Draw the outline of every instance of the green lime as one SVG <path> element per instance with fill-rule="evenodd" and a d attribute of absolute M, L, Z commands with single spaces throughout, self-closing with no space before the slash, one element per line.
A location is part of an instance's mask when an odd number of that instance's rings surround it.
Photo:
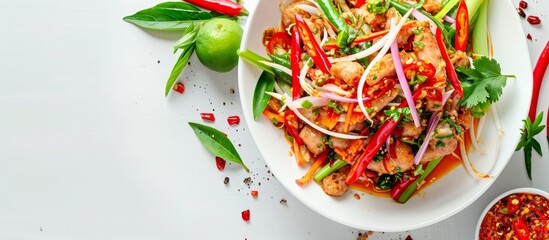
<path fill-rule="evenodd" d="M 226 72 L 231 70 L 237 65 L 238 61 L 237 49 L 239 48 L 242 37 L 243 31 L 240 25 L 234 21 L 222 18 L 217 18 L 209 21 L 202 26 L 197 33 L 196 46 L 196 54 L 201 63 L 210 69 L 219 72 Z"/>

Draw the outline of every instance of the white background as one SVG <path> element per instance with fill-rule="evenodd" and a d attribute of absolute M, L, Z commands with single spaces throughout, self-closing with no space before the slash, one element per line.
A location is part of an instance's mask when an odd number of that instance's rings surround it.
<path fill-rule="evenodd" d="M 0 239 L 355 239 L 362 230 L 348 228 L 324 218 L 308 209 L 289 194 L 270 173 L 258 152 L 243 121 L 237 126 L 228 126 L 226 117 L 237 114 L 243 119 L 238 96 L 236 69 L 227 74 L 220 74 L 204 69 L 194 55 L 180 78 L 186 87 L 185 93 L 163 97 L 165 82 L 177 57 L 170 48 L 181 34 L 146 31 L 122 21 L 122 17 L 161 2 L 152 0 L 138 1 L 121 0 L 109 1 L 58 0 L 46 1 L 2 1 L 0 19 L 1 33 L 0 40 Z M 512 188 L 530 186 L 549 190 L 549 152 L 544 134 L 539 139 L 545 154 L 544 158 L 533 155 L 533 181 L 527 180 L 522 153 L 516 153 L 502 174 L 488 192 L 462 212 L 433 226 L 402 233 L 374 233 L 369 239 L 403 239 L 410 234 L 415 239 L 472 239 L 478 217 L 486 204 L 494 197 Z M 216 117 L 215 123 L 209 124 L 227 133 L 252 171 L 246 174 L 239 166 L 228 165 L 224 171 L 216 170 L 214 158 L 197 140 L 187 122 L 201 122 L 200 112 L 214 112 Z M 522 21 L 533 65 L 549 38 L 549 19 L 546 14 L 549 7 L 548 1 L 529 0 L 528 14 L 541 16 L 542 24 L 534 27 Z M 546 110 L 549 103 L 549 74 L 543 86 L 538 111 Z M 251 210 L 251 220 L 244 223 L 239 214 L 246 209 Z M 259 198 L 251 198 L 249 190 L 259 190 Z M 249 186 L 242 182 L 247 176 L 253 178 Z M 258 0 L 248 0 L 244 6 L 251 7 Z M 231 178 L 228 185 L 222 184 L 225 177 Z M 527 40 L 526 33 L 531 33 L 533 40 Z M 288 204 L 281 204 L 280 199 L 286 199 Z"/>

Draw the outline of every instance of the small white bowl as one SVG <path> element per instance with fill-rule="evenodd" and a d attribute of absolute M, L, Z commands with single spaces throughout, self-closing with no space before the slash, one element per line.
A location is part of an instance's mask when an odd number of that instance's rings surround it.
<path fill-rule="evenodd" d="M 535 194 L 540 195 L 548 199 L 549 199 L 549 193 L 546 192 L 542 190 L 534 188 L 524 187 L 526 188 L 519 188 L 510 190 L 500 195 L 488 204 L 480 216 L 480 217 L 477 224 L 475 232 L 475 240 L 479 240 L 479 235 L 480 227 L 484 218 L 487 213 L 497 202 L 506 197 L 512 194 L 520 193 Z"/>

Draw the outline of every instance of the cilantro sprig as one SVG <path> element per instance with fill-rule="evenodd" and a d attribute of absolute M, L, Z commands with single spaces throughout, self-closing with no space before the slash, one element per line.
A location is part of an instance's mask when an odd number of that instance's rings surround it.
<path fill-rule="evenodd" d="M 468 68 L 460 67 L 456 69 L 460 74 L 460 81 L 464 92 L 464 96 L 459 103 L 467 108 L 472 108 L 479 105 L 498 101 L 506 84 L 507 78 L 514 78 L 514 75 L 501 75 L 501 68 L 497 61 L 484 56 L 481 56 L 473 61 L 473 68 Z"/>
<path fill-rule="evenodd" d="M 385 110 L 384 112 L 387 117 L 387 119 L 391 119 L 391 117 L 394 121 L 398 121 L 402 114 L 403 118 L 403 121 L 407 121 L 408 120 L 407 117 L 411 115 L 411 109 L 408 107 L 403 107 L 405 108 L 400 108 Z"/>
<path fill-rule="evenodd" d="M 533 123 L 529 117 L 525 120 L 523 120 L 525 126 L 521 130 L 521 139 L 518 145 L 514 151 L 519 151 L 520 149 L 524 149 L 525 163 L 527 173 L 530 180 L 532 180 L 531 173 L 531 166 L 532 148 L 542 157 L 542 152 L 541 147 L 538 141 L 534 137 L 538 134 L 542 132 L 546 125 L 540 125 L 542 121 L 543 117 L 543 112 L 540 112 L 537 116 Z"/>

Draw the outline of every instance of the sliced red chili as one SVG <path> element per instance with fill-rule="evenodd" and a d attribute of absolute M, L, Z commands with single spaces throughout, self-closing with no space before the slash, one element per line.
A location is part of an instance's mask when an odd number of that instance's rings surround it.
<path fill-rule="evenodd" d="M 231 125 L 238 125 L 240 122 L 240 117 L 238 116 L 229 116 L 227 119 L 228 124 Z"/>
<path fill-rule="evenodd" d="M 507 214 L 512 214 L 516 213 L 519 209 L 521 205 L 521 201 L 519 197 L 515 196 L 513 196 L 509 197 L 509 198 L 506 206 L 508 211 L 507 210 Z"/>
<path fill-rule="evenodd" d="M 435 76 L 436 72 L 436 68 L 430 63 L 426 63 L 426 62 L 422 60 L 418 60 L 409 64 L 405 64 L 403 68 L 406 78 L 411 79 L 418 76 L 422 76 L 428 78 L 432 78 Z"/>
<path fill-rule="evenodd" d="M 301 52 L 301 41 L 298 28 L 292 28 L 291 49 L 291 54 L 290 59 L 292 75 L 292 99 L 295 100 L 299 98 L 301 94 L 301 87 L 299 79 L 300 74 L 300 70 Z"/>
<path fill-rule="evenodd" d="M 437 28 L 436 32 L 436 36 L 437 44 L 441 53 L 442 56 L 446 64 L 445 68 L 448 79 L 454 88 L 457 93 L 462 97 L 464 96 L 462 87 L 461 86 L 455 70 L 453 65 L 448 55 L 444 39 L 444 37 L 440 28 Z"/>
<path fill-rule="evenodd" d="M 394 78 L 389 77 L 385 77 L 374 85 L 364 89 L 364 92 L 367 97 L 375 99 L 380 97 L 387 93 L 390 90 L 394 88 L 397 82 L 398 81 Z"/>
<path fill-rule="evenodd" d="M 535 25 L 540 24 L 541 22 L 540 18 L 537 16 L 531 16 L 533 15 L 529 16 L 528 15 L 527 20 L 530 24 Z"/>
<path fill-rule="evenodd" d="M 296 26 L 298 29 L 299 34 L 307 52 L 315 64 L 320 70 L 326 74 L 330 74 L 331 64 L 328 59 L 328 58 L 322 49 L 316 41 L 312 32 L 300 14 L 296 14 L 295 17 L 296 22 Z"/>
<path fill-rule="evenodd" d="M 354 4 L 355 9 L 356 8 L 359 8 L 363 6 L 366 2 L 366 0 L 356 0 Z"/>
<path fill-rule="evenodd" d="M 394 186 L 393 187 L 390 192 L 392 198 L 397 201 L 405 190 L 417 179 L 417 176 L 409 176 L 406 178 L 401 178 L 400 182 Z"/>
<path fill-rule="evenodd" d="M 303 141 L 299 135 L 298 130 L 299 124 L 297 115 L 291 110 L 286 110 L 284 114 L 285 129 L 288 135 L 289 135 L 296 141 L 298 145 L 302 145 Z"/>
<path fill-rule="evenodd" d="M 181 94 L 185 91 L 185 86 L 181 83 L 177 83 L 173 86 L 173 90 Z"/>
<path fill-rule="evenodd" d="M 526 37 L 527 37 L 528 40 L 532 40 L 532 38 L 531 34 L 528 33 Z"/>
<path fill-rule="evenodd" d="M 522 217 L 519 217 L 519 218 L 513 221 L 512 224 L 515 235 L 517 236 L 519 240 L 528 240 L 530 236 L 530 233 L 527 225 L 525 221 Z"/>
<path fill-rule="evenodd" d="M 244 210 L 243 212 L 242 210 L 241 216 L 244 221 L 249 221 L 250 219 L 250 210 Z"/>
<path fill-rule="evenodd" d="M 526 15 L 523 9 L 519 7 L 518 9 L 517 7 L 517 12 L 519 15 L 520 16 L 523 18 L 526 18 Z"/>
<path fill-rule="evenodd" d="M 456 15 L 456 26 L 455 45 L 455 49 L 458 50 L 465 52 L 467 47 L 468 38 L 469 30 L 469 20 L 468 11 L 465 0 L 462 0 L 459 5 L 458 8 Z"/>
<path fill-rule="evenodd" d="M 224 170 L 226 164 L 226 160 L 222 159 L 224 158 L 218 157 L 216 155 L 215 162 L 216 160 L 216 165 L 217 169 L 221 171 Z"/>
<path fill-rule="evenodd" d="M 202 8 L 220 13 L 231 16 L 247 16 L 248 12 L 242 5 L 232 1 L 228 0 L 183 0 L 185 1 Z"/>
<path fill-rule="evenodd" d="M 285 33 L 287 32 L 275 32 L 271 37 L 267 45 L 267 51 L 271 54 L 276 54 L 277 50 L 281 49 L 285 51 L 286 53 L 290 48 L 291 44 L 290 41 L 290 37 Z"/>
<path fill-rule="evenodd" d="M 519 6 L 524 9 L 526 9 L 528 7 L 528 3 L 526 1 L 522 0 L 519 2 Z"/>
<path fill-rule="evenodd" d="M 206 121 L 215 121 L 215 117 L 213 113 L 200 113 L 201 118 Z"/>

